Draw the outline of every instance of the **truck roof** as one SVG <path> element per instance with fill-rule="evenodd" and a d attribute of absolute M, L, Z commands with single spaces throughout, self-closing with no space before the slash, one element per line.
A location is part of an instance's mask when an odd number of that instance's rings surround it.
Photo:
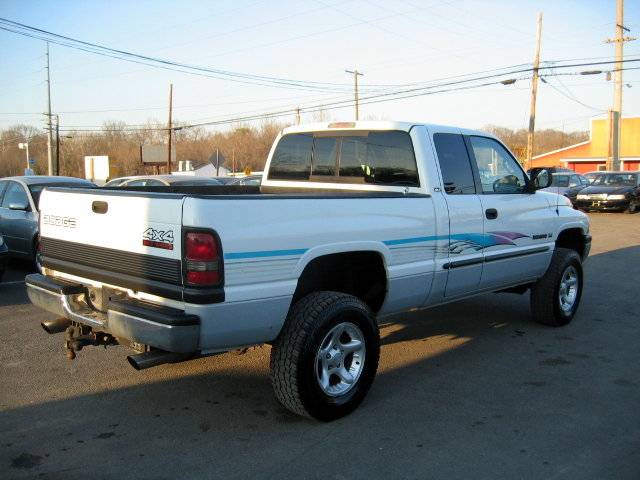
<path fill-rule="evenodd" d="M 433 124 L 422 122 L 366 120 L 362 121 L 338 121 L 309 123 L 287 127 L 282 130 L 282 134 L 313 132 L 324 131 L 365 130 L 393 130 L 408 131 L 415 125 L 426 126 L 438 130 L 445 130 L 458 129 L 463 133 L 471 135 L 476 134 L 487 136 L 494 136 L 485 132 L 467 129 L 459 127 Z"/>

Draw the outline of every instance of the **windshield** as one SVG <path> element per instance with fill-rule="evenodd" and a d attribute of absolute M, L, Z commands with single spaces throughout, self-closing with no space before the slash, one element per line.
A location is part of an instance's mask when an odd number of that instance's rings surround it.
<path fill-rule="evenodd" d="M 128 179 L 126 178 L 119 178 L 108 181 L 104 186 L 105 187 L 109 187 L 118 186 L 125 182 Z"/>
<path fill-rule="evenodd" d="M 570 177 L 567 175 L 553 175 L 552 178 L 552 182 L 551 186 L 556 187 L 568 187 Z"/>
<path fill-rule="evenodd" d="M 89 188 L 95 186 L 95 185 L 89 182 L 84 183 L 72 182 L 57 182 L 52 184 L 46 184 L 30 185 L 29 187 L 36 209 L 39 209 L 39 202 L 40 196 L 44 188 L 49 187 L 62 187 Z"/>
<path fill-rule="evenodd" d="M 628 174 L 616 173 L 614 174 L 603 174 L 599 175 L 592 181 L 592 185 L 607 186 L 636 186 L 637 182 L 637 174 Z"/>

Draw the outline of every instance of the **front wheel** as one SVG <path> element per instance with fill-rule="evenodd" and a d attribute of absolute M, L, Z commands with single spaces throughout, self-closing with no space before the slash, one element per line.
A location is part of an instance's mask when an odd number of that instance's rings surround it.
<path fill-rule="evenodd" d="M 568 324 L 573 318 L 578 308 L 582 294 L 583 282 L 583 270 L 579 254 L 574 250 L 562 248 L 556 248 L 550 265 L 544 275 L 531 289 L 531 309 L 534 320 L 541 324 L 552 326 L 562 326 Z"/>
<path fill-rule="evenodd" d="M 331 421 L 352 412 L 364 399 L 373 381 L 377 370 L 380 347 L 379 330 L 374 317 L 367 305 L 356 297 L 342 293 L 325 291 L 310 294 L 299 301 L 292 307 L 282 330 L 271 351 L 271 377 L 275 395 L 283 406 L 295 413 L 323 421 Z"/>

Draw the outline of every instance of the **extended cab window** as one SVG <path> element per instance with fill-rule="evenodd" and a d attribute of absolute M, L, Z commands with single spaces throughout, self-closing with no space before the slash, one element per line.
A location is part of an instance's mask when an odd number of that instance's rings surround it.
<path fill-rule="evenodd" d="M 292 134 L 283 136 L 277 146 L 272 159 L 268 179 L 283 180 L 307 180 L 325 182 L 356 183 L 369 183 L 383 185 L 406 186 L 419 186 L 416 162 L 411 139 L 407 132 L 397 131 L 382 131 L 378 132 L 358 132 L 351 135 L 322 133 L 313 138 L 312 134 Z"/>
<path fill-rule="evenodd" d="M 470 140 L 475 158 L 478 168 L 482 185 L 483 193 L 496 193 L 503 194 L 526 193 L 526 181 L 524 172 L 517 162 L 500 143 L 493 139 L 485 137 L 475 136 L 470 136 Z"/>
<path fill-rule="evenodd" d="M 280 140 L 272 157 L 269 173 L 269 179 L 282 180 L 309 180 L 311 164 L 311 157 L 313 145 L 313 136 L 310 134 L 291 134 L 283 136 Z"/>
<path fill-rule="evenodd" d="M 472 167 L 462 134 L 440 133 L 434 134 L 434 142 L 443 178 L 444 187 L 446 194 L 475 194 L 476 190 L 473 176 Z"/>

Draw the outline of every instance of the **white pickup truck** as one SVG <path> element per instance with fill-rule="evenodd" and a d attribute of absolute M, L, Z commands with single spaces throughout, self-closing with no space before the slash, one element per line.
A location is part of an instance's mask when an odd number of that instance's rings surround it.
<path fill-rule="evenodd" d="M 276 140 L 268 158 L 261 187 L 163 187 L 95 189 L 49 188 L 42 193 L 40 204 L 40 254 L 44 272 L 26 277 L 30 301 L 59 317 L 42 324 L 49 333 L 65 332 L 68 357 L 87 345 L 129 344 L 136 352 L 127 358 L 136 369 L 270 343 L 272 382 L 278 400 L 291 411 L 325 421 L 348 414 L 363 400 L 376 374 L 380 350 L 377 319 L 390 314 L 438 305 L 485 292 L 504 291 L 523 293 L 530 290 L 533 320 L 553 327 L 569 323 L 578 308 L 583 284 L 582 261 L 588 256 L 591 241 L 588 218 L 561 196 L 539 191 L 551 181 L 544 171 L 532 182 L 506 147 L 497 139 L 483 132 L 427 124 L 365 121 L 303 125 L 284 129 Z"/>

